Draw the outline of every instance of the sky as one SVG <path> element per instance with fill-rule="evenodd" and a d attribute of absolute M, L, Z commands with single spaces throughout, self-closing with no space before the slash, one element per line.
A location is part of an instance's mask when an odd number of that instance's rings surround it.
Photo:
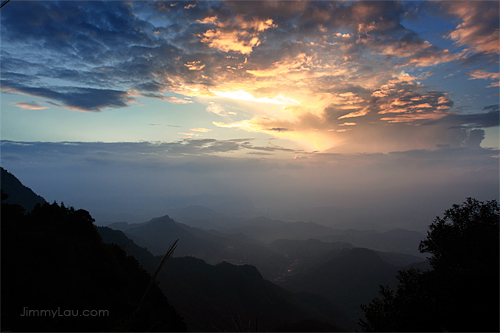
<path fill-rule="evenodd" d="M 234 213 L 266 214 L 275 217 L 292 216 L 289 212 L 314 207 L 343 207 L 368 209 L 391 226 L 424 229 L 436 215 L 471 196 L 483 200 L 499 199 L 499 3 L 495 1 L 379 1 L 234 1 L 11 1 L 1 9 L 1 165 L 45 198 L 87 209 L 100 223 L 160 216 L 166 207 L 199 204 Z"/>

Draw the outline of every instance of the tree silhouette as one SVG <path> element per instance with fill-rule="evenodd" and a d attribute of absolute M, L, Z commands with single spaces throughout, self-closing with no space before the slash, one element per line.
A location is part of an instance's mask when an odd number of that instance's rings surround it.
<path fill-rule="evenodd" d="M 430 253 L 431 270 L 425 271 L 414 269 L 400 271 L 397 277 L 399 283 L 396 292 L 382 286 L 380 293 L 383 299 L 375 299 L 368 305 L 362 305 L 366 320 L 359 320 L 363 331 L 499 331 L 499 205 L 495 200 L 483 202 L 468 197 L 462 205 L 453 205 L 451 209 L 445 211 L 443 218 L 437 217 L 429 227 L 427 238 L 420 243 L 419 250 L 423 253 Z"/>

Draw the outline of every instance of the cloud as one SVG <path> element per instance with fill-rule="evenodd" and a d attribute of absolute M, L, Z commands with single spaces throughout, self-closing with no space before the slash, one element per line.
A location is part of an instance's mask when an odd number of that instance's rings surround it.
<path fill-rule="evenodd" d="M 191 61 L 193 62 L 188 62 L 185 64 L 183 65 L 186 67 L 190 70 L 200 70 L 204 68 L 205 66 L 205 64 L 201 64 L 201 61 Z"/>
<path fill-rule="evenodd" d="M 107 89 L 100 89 L 73 87 L 54 87 L 48 88 L 25 86 L 4 80 L 2 80 L 2 90 L 6 92 L 30 95 L 30 96 L 47 98 L 61 102 L 65 106 L 73 110 L 99 112 L 105 108 L 117 108 L 126 107 L 135 100 L 129 96 L 127 92 Z"/>
<path fill-rule="evenodd" d="M 14 105 L 24 109 L 31 110 L 38 110 L 47 109 L 48 107 L 38 104 L 40 103 L 34 102 L 18 102 L 12 104 Z"/>
<path fill-rule="evenodd" d="M 171 103 L 176 104 L 189 104 L 193 103 L 193 101 L 184 99 L 181 99 L 177 97 L 173 96 L 169 97 L 165 97 L 164 99 Z"/>
<path fill-rule="evenodd" d="M 229 117 L 229 115 L 236 115 L 236 113 L 234 112 L 226 112 L 222 106 L 213 102 L 209 102 L 209 104 L 206 109 L 207 112 L 213 113 L 223 117 Z"/>
<path fill-rule="evenodd" d="M 301 153 L 304 151 L 291 149 L 277 145 L 268 144 L 264 146 L 256 144 L 256 139 L 250 138 L 225 140 L 209 139 L 199 139 L 187 138 L 179 141 L 169 142 L 117 142 L 113 143 L 95 142 L 20 142 L 4 140 L 0 141 L 2 149 L 2 158 L 13 154 L 23 147 L 23 153 L 27 156 L 32 153 L 43 152 L 42 159 L 54 160 L 54 157 L 63 158 L 66 156 L 73 156 L 76 164 L 90 156 L 94 159 L 103 161 L 107 159 L 109 163 L 118 163 L 121 159 L 115 159 L 119 156 L 132 159 L 134 155 L 155 158 L 174 156 L 204 156 L 241 151 L 248 152 L 285 152 L 293 154 Z M 184 133 L 192 135 L 195 133 Z"/>
<path fill-rule="evenodd" d="M 495 79 L 499 76 L 489 66 L 498 60 L 498 4 L 491 2 L 451 2 L 424 4 L 405 2 L 308 2 L 200 2 L 172 6 L 159 2 L 105 3 L 48 2 L 12 3 L 2 17 L 2 29 L 10 34 L 2 34 L 2 87 L 4 91 L 46 98 L 60 107 L 97 112 L 107 108 L 129 107 L 136 97 L 155 98 L 178 104 L 194 103 L 188 97 L 199 97 L 208 102 L 207 111 L 226 118 L 224 122 L 214 122 L 217 126 L 264 133 L 301 143 L 309 149 L 326 149 L 353 144 L 352 149 L 429 149 L 437 144 L 448 144 L 445 135 L 437 135 L 438 130 L 451 131 L 443 122 L 453 120 L 447 115 L 461 111 L 453 103 L 453 94 L 437 83 L 440 70 L 460 64 L 471 79 Z M 451 17 L 460 20 L 453 31 L 440 32 L 441 36 L 418 32 L 409 28 L 427 14 L 424 9 L 429 6 L 448 13 L 446 25 Z M 238 121 L 228 120 L 235 113 L 224 110 L 224 98 L 245 105 L 245 111 L 238 114 Z M 420 131 L 422 123 L 440 120 L 433 125 L 432 135 Z M 455 44 L 439 42 L 444 32 Z M 166 92 L 185 97 L 166 97 Z M 493 82 L 487 87 L 497 87 L 499 83 Z M 407 139 L 403 131 L 411 133 Z M 357 123 L 351 126 L 341 124 Z"/>
<path fill-rule="evenodd" d="M 415 82 L 415 79 L 406 75 L 402 75 L 372 90 L 347 91 L 331 94 L 330 103 L 318 111 L 312 111 L 284 108 L 283 116 L 257 116 L 251 119 L 233 122 L 213 122 L 216 126 L 228 128 L 239 128 L 253 132 L 264 132 L 282 138 L 299 142 L 309 149 L 322 150 L 332 148 L 332 151 L 347 152 L 368 152 L 381 151 L 386 152 L 411 149 L 433 149 L 438 144 L 449 144 L 460 147 L 464 140 L 459 142 L 450 133 L 454 131 L 451 127 L 457 126 L 457 122 L 452 118 L 447 118 L 454 104 L 448 93 L 432 90 Z M 432 129 L 428 128 L 424 131 L 421 126 L 430 120 L 446 119 L 441 122 L 435 122 Z"/>
<path fill-rule="evenodd" d="M 189 129 L 192 131 L 206 133 L 212 131 L 211 129 L 203 128 L 191 128 L 193 129 Z"/>
<path fill-rule="evenodd" d="M 477 128 L 484 128 L 495 127 L 500 125 L 500 119 L 499 104 L 485 107 L 484 110 L 488 112 L 481 113 L 467 114 L 462 114 L 450 113 L 445 117 L 441 119 L 434 121 L 430 121 L 423 124 L 424 125 L 433 125 L 439 123 L 446 125 L 450 127 Z"/>
<path fill-rule="evenodd" d="M 448 12 L 458 17 L 463 21 L 450 33 L 450 37 L 458 44 L 467 46 L 471 48 L 476 52 L 482 52 L 499 55 L 499 47 L 498 43 L 499 37 L 499 16 L 500 18 L 499 5 L 497 2 L 483 1 L 451 1 L 441 4 Z"/>
<path fill-rule="evenodd" d="M 469 72 L 470 78 L 469 77 L 470 80 L 475 79 L 496 79 L 500 78 L 500 73 L 492 73 L 484 71 L 485 70 L 477 69 L 479 70 L 474 70 Z"/>
<path fill-rule="evenodd" d="M 276 27 L 272 19 L 261 20 L 255 17 L 249 20 L 239 13 L 229 21 L 221 21 L 216 17 L 207 17 L 200 23 L 211 23 L 216 25 L 217 29 L 210 29 L 199 35 L 202 43 L 206 43 L 210 47 L 226 52 L 231 51 L 247 55 L 251 53 L 253 48 L 261 44 L 259 37 L 260 33 L 270 28 Z"/>

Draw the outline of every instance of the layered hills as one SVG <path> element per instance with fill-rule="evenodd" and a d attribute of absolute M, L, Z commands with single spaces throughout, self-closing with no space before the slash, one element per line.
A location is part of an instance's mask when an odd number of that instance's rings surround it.
<path fill-rule="evenodd" d="M 379 285 L 395 286 L 397 271 L 414 265 L 424 259 L 408 254 L 383 252 L 362 248 L 358 248 L 347 242 L 327 242 L 312 238 L 304 240 L 290 239 L 277 239 L 270 243 L 255 239 L 243 233 L 246 228 L 259 227 L 265 229 L 268 219 L 260 218 L 251 220 L 250 225 L 237 227 L 238 233 L 227 228 L 219 229 L 225 231 L 204 230 L 176 222 L 166 215 L 141 224 L 126 224 L 122 223 L 109 225 L 122 229 L 126 236 L 142 247 L 148 248 L 155 256 L 165 252 L 173 241 L 178 238 L 184 241 L 184 246 L 179 245 L 175 255 L 180 257 L 189 256 L 204 260 L 204 264 L 216 265 L 223 262 L 239 265 L 254 265 L 263 277 L 294 293 L 303 292 L 313 295 L 319 295 L 333 307 L 340 309 L 345 315 L 341 321 L 344 327 L 355 329 L 357 321 L 361 316 L 360 304 L 368 302 L 378 295 Z M 304 238 L 308 235 L 314 235 L 329 228 L 312 223 L 290 222 L 271 220 L 268 228 L 287 227 L 287 231 L 299 231 L 311 226 L 308 230 L 309 234 L 298 235 L 297 238 Z M 190 278 L 186 277 L 178 280 L 183 281 Z M 198 270 L 203 265 L 198 262 Z M 417 264 L 425 268 L 425 264 Z M 178 258 L 172 258 L 173 263 Z M 191 266 L 196 262 L 190 261 Z"/>
<path fill-rule="evenodd" d="M 195 331 L 214 331 L 261 330 L 266 331 L 277 330 L 289 324 L 298 323 L 304 327 L 317 330 L 336 331 L 344 330 L 338 326 L 346 327 L 353 326 L 344 313 L 327 300 L 317 295 L 302 293 L 292 293 L 263 278 L 259 271 L 252 265 L 234 265 L 227 262 L 211 265 L 200 259 L 189 256 L 170 258 L 158 278 L 161 287 L 186 321 L 189 329 Z M 129 239 L 123 232 L 105 227 L 97 227 L 104 241 L 122 246 L 130 255 L 134 255 L 151 272 L 161 260 L 161 256 L 155 256 Z"/>
<path fill-rule="evenodd" d="M 13 176 L 2 169 L 2 192 L 6 192 L 2 205 L 2 268 L 5 273 L 2 277 L 2 327 L 11 330 L 49 330 L 53 331 L 76 330 L 135 330 L 248 331 L 252 330 L 279 331 L 337 331 L 358 329 L 356 323 L 361 315 L 359 304 L 368 302 L 377 295 L 379 285 L 394 285 L 397 271 L 412 266 L 427 269 L 428 263 L 407 249 L 423 235 L 402 229 L 385 232 L 334 229 L 312 222 L 294 222 L 261 217 L 241 218 L 219 213 L 199 205 L 169 211 L 173 216 L 165 215 L 140 224 L 114 223 L 106 227 L 96 227 L 90 213 L 55 203 L 51 205 L 24 186 Z M 20 315 L 24 309 L 49 309 L 53 307 L 83 309 L 108 309 L 112 315 L 100 318 L 66 318 L 55 320 L 40 317 L 24 318 Z M 144 302 L 140 302 L 151 277 L 168 248 L 177 238 L 179 242 L 173 257 L 168 260 Z"/>

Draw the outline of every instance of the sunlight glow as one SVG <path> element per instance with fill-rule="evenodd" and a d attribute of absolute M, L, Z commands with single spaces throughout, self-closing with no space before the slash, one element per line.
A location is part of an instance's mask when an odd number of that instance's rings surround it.
<path fill-rule="evenodd" d="M 252 101 L 250 102 L 265 103 L 283 105 L 296 105 L 301 103 L 294 99 L 284 96 L 280 94 L 275 97 L 271 98 L 265 97 L 257 98 L 249 93 L 242 90 L 231 92 L 222 92 L 212 91 L 215 95 L 219 97 L 223 97 L 237 100 Z"/>

